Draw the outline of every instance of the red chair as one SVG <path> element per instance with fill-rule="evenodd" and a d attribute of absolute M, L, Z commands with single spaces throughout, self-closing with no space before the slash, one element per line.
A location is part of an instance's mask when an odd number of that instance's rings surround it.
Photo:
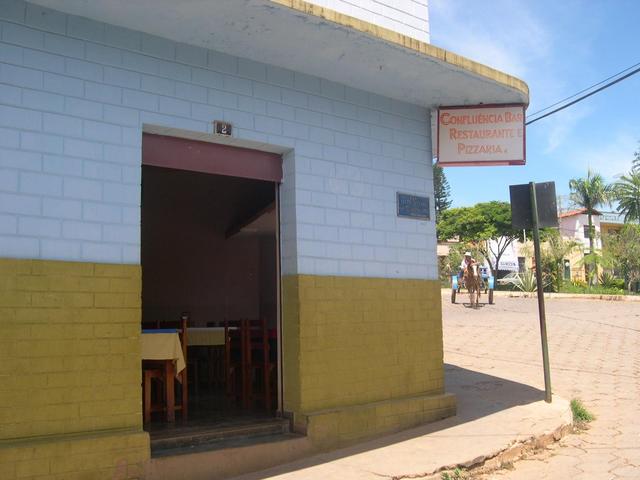
<path fill-rule="evenodd" d="M 229 402 L 233 400 L 237 404 L 241 404 L 244 410 L 248 410 L 254 406 L 258 400 L 269 413 L 272 409 L 274 389 L 272 385 L 276 364 L 270 351 L 269 333 L 266 320 L 262 319 L 256 320 L 243 319 L 233 322 L 225 321 L 225 373 L 226 395 Z"/>
<path fill-rule="evenodd" d="M 252 380 L 247 395 L 246 403 L 253 406 L 256 401 L 260 401 L 267 412 L 272 411 L 272 379 L 275 372 L 276 363 L 272 361 L 272 356 L 270 351 L 269 332 L 267 325 L 266 319 L 262 318 L 258 320 L 246 320 L 245 341 L 245 351 L 246 359 L 247 377 Z"/>

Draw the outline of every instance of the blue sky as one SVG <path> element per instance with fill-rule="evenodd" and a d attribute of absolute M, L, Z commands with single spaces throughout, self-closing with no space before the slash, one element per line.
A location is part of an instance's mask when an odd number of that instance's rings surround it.
<path fill-rule="evenodd" d="M 529 115 L 640 61 L 640 0 L 538 0 L 534 1 L 516 0 L 431 0 L 429 5 L 431 38 L 432 43 L 523 79 L 530 87 Z M 467 206 L 481 201 L 509 199 L 508 185 L 532 182 L 555 181 L 558 195 L 569 194 L 568 179 L 585 176 L 589 166 L 610 181 L 629 170 L 634 152 L 640 148 L 640 73 L 582 102 L 527 127 L 527 165 L 504 167 L 458 167 L 445 169 L 451 188 L 454 206 Z M 477 179 L 478 188 L 469 188 L 470 178 Z"/>

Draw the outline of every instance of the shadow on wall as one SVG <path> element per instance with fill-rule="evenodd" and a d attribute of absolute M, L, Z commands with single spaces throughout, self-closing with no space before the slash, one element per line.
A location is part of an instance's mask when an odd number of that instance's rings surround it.
<path fill-rule="evenodd" d="M 270 469 L 239 476 L 236 480 L 261 480 L 319 465 L 362 453 L 438 432 L 514 407 L 544 400 L 544 391 L 516 382 L 459 367 L 455 365 L 445 363 L 445 391 L 457 395 L 458 412 L 456 416 L 415 428 L 410 429 L 328 453 L 324 453 Z"/>

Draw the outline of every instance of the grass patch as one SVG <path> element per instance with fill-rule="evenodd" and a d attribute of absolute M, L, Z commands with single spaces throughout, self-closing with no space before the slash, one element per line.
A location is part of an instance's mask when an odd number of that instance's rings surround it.
<path fill-rule="evenodd" d="M 595 419 L 595 416 L 587 410 L 579 399 L 571 399 L 570 406 L 572 411 L 573 417 L 574 422 L 581 424 L 589 423 Z"/>
<path fill-rule="evenodd" d="M 565 281 L 559 293 L 587 294 L 606 295 L 625 295 L 627 292 L 623 289 L 618 288 L 614 287 L 604 287 L 600 285 L 593 286 L 589 286 L 578 284 L 573 284 Z"/>
<path fill-rule="evenodd" d="M 464 471 L 459 468 L 455 468 L 453 471 L 449 472 L 443 472 L 441 475 L 441 480 L 463 480 L 467 478 L 464 472 Z"/>

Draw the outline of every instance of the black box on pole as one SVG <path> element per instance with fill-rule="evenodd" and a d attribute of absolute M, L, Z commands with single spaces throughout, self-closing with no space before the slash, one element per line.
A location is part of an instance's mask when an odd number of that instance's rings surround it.
<path fill-rule="evenodd" d="M 512 227 L 515 229 L 531 229 L 533 226 L 532 217 L 530 184 L 523 184 L 509 186 L 512 220 Z M 558 227 L 557 205 L 556 200 L 555 182 L 535 183 L 539 222 L 539 227 Z"/>

